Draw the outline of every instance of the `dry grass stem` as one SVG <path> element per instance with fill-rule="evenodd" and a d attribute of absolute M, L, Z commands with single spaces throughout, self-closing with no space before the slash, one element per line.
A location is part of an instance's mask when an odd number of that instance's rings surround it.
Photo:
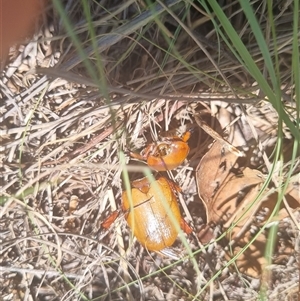
<path fill-rule="evenodd" d="M 34 34 L 22 43 L 11 47 L 0 80 L 0 157 L 1 161 L 0 236 L 1 293 L 3 300 L 288 300 L 295 300 L 299 293 L 299 241 L 300 221 L 299 144 L 296 133 L 299 129 L 299 99 L 293 66 L 295 37 L 300 45 L 300 37 L 293 30 L 295 1 L 273 3 L 271 24 L 267 1 L 251 3 L 268 48 L 280 88 L 276 90 L 262 49 L 241 6 L 235 2 L 225 3 L 222 9 L 275 96 L 276 103 L 265 94 L 266 89 L 254 77 L 249 63 L 239 56 L 238 45 L 232 44 L 216 12 L 208 13 L 212 8 L 190 0 L 157 1 L 152 7 L 148 1 L 77 1 L 52 0 L 42 13 Z M 171 249 L 159 254 L 145 250 L 132 234 L 125 220 L 127 212 L 122 212 L 107 230 L 100 226 L 114 211 L 121 208 L 121 194 L 132 181 L 150 173 L 166 177 L 182 188 L 177 197 L 183 217 L 193 229 L 192 235 L 180 234 Z M 191 131 L 188 156 L 177 169 L 156 173 L 144 163 L 129 156 L 130 152 L 139 152 L 153 142 L 169 143 L 171 136 L 179 140 L 187 131 Z M 162 255 L 167 252 L 174 255 L 173 259 Z M 290 124 L 284 118 L 282 112 L 288 116 Z"/>

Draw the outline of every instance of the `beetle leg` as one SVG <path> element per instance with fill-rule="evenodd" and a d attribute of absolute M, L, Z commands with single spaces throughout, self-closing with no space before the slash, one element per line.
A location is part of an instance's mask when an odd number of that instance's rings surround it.
<path fill-rule="evenodd" d="M 182 141 L 185 142 L 186 142 L 190 139 L 191 133 L 192 132 L 188 131 L 184 133 L 182 137 Z"/>
<path fill-rule="evenodd" d="M 141 157 L 144 159 L 142 160 L 147 160 L 147 158 L 155 152 L 157 147 L 155 143 L 152 143 L 150 144 L 145 148 L 141 151 Z"/>
<path fill-rule="evenodd" d="M 130 153 L 130 157 L 143 161 L 145 160 L 144 156 L 138 153 L 132 152 L 130 150 L 129 155 Z"/>
<path fill-rule="evenodd" d="M 193 231 L 193 230 L 183 218 L 182 218 L 180 222 L 180 226 L 183 231 L 187 234 L 191 234 Z"/>
<path fill-rule="evenodd" d="M 190 139 L 191 135 L 191 130 L 189 130 L 182 134 L 183 135 L 177 136 L 177 135 L 169 137 L 165 137 L 164 139 L 170 141 L 181 141 L 186 142 Z"/>
<path fill-rule="evenodd" d="M 177 184 L 172 181 L 168 179 L 167 178 L 168 183 L 172 189 L 174 193 L 175 192 L 181 192 L 182 190 Z"/>
<path fill-rule="evenodd" d="M 120 213 L 120 210 L 116 210 L 110 214 L 104 221 L 104 222 L 101 223 L 101 227 L 106 228 L 104 229 L 108 229 L 115 220 L 116 220 Z"/>
<path fill-rule="evenodd" d="M 148 159 L 146 158 L 148 158 L 151 153 L 152 155 L 154 148 L 155 150 L 155 146 L 152 142 L 151 144 L 146 147 L 146 148 L 141 151 L 141 153 L 138 153 L 130 151 L 129 153 L 131 157 L 139 160 L 144 161 Z"/>

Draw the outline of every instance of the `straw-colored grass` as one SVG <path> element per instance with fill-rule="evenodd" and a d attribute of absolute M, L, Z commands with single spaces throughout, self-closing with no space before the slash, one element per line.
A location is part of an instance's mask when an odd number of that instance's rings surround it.
<path fill-rule="evenodd" d="M 3 300 L 295 300 L 299 294 L 299 210 L 289 210 L 290 214 L 275 224 L 270 220 L 256 230 L 253 240 L 261 233 L 269 233 L 264 252 L 269 278 L 264 274 L 255 278 L 240 272 L 234 264 L 236 253 L 229 260 L 220 239 L 227 233 L 221 225 L 210 225 L 216 237 L 208 243 L 199 240 L 198 233 L 207 221 L 204 206 L 198 195 L 194 172 L 201 159 L 208 151 L 213 140 L 197 124 L 194 114 L 200 114 L 205 122 L 246 153 L 238 168 L 249 167 L 264 173 L 264 181 L 253 203 L 270 190 L 278 192 L 277 203 L 289 204 L 284 196 L 292 185 L 300 197 L 299 171 L 300 77 L 299 47 L 300 43 L 299 1 L 238 1 L 220 5 L 215 0 L 207 1 L 173 0 L 152 2 L 148 1 L 73 1 L 53 0 L 45 9 L 36 28 L 36 34 L 11 50 L 0 80 L 1 116 L 1 194 L 0 198 L 1 268 L 0 287 Z M 177 239 L 173 249 L 179 260 L 147 252 L 132 236 L 122 213 L 107 231 L 100 225 L 110 213 L 120 207 L 122 190 L 129 185 L 129 181 L 150 173 L 145 164 L 130 159 L 129 150 L 138 150 L 168 134 L 181 134 L 191 129 L 190 153 L 183 165 L 164 174 L 183 189 L 178 198 L 185 219 L 194 229 L 194 234 Z M 242 254 L 254 242 L 242 247 Z"/>

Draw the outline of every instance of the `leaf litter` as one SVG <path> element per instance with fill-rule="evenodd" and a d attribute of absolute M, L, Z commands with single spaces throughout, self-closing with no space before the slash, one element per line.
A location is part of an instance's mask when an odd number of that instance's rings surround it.
<path fill-rule="evenodd" d="M 203 37 L 203 44 L 210 49 L 210 59 L 206 57 L 193 42 L 188 30 L 182 32 L 178 39 L 186 42 L 177 45 L 178 49 L 190 66 L 197 67 L 201 74 L 193 73 L 174 56 L 169 56 L 166 45 L 147 9 L 138 11 L 134 3 L 125 2 L 109 8 L 121 19 L 134 20 L 134 14 L 138 15 L 137 22 L 119 26 L 95 4 L 95 17 L 106 18 L 111 21 L 102 31 L 113 34 L 106 40 L 104 34 L 99 40 L 98 49 L 103 57 L 109 99 L 89 75 L 64 31 L 53 7 L 44 12 L 44 21 L 38 34 L 26 44 L 11 50 L 7 65 L 1 78 L 1 178 L 2 186 L 0 215 L 1 235 L 1 267 L 4 277 L 0 279 L 2 294 L 7 300 L 28 299 L 62 300 L 66 299 L 135 300 L 257 300 L 262 287 L 267 283 L 269 300 L 291 300 L 298 294 L 299 260 L 299 154 L 293 163 L 289 151 L 294 142 L 289 130 L 284 126 L 285 144 L 285 162 L 277 181 L 283 186 L 288 179 L 283 201 L 279 198 L 282 187 L 271 181 L 263 190 L 277 137 L 278 115 L 269 103 L 252 91 L 258 87 L 244 84 L 250 80 L 248 73 L 228 56 L 219 57 L 217 49 L 207 42 L 212 32 Z M 120 159 L 120 151 L 124 152 L 130 179 L 139 176 L 145 166 L 129 158 L 127 149 L 140 149 L 166 132 L 181 129 L 181 133 L 193 127 L 188 160 L 179 168 L 167 174 L 170 178 L 185 188 L 180 198 L 189 214 L 196 235 L 187 237 L 194 260 L 185 259 L 172 266 L 173 260 L 145 251 L 131 235 L 122 218 L 118 219 L 112 228 L 106 231 L 100 230 L 100 224 L 120 203 L 124 165 Z M 270 228 L 275 222 L 278 228 L 271 265 L 266 259 L 265 250 Z M 213 129 L 221 139 L 215 141 L 197 125 L 197 116 L 201 116 L 207 127 Z M 153 27 L 141 42 L 137 31 L 149 22 Z M 205 242 L 197 240 L 197 235 L 204 226 L 209 228 L 208 238 Z M 178 239 L 173 249 L 183 256 L 189 252 Z M 242 158 L 223 144 L 222 139 L 246 154 Z M 217 85 L 224 74 L 230 79 L 230 89 L 224 84 Z M 72 17 L 77 25 L 85 22 L 79 12 Z M 163 22 L 169 31 L 174 29 L 169 15 Z M 85 34 L 80 34 L 85 49 L 91 49 Z M 222 74 L 218 77 L 211 61 L 217 62 Z M 279 200 L 281 201 L 276 214 L 269 219 Z M 238 95 L 241 84 L 249 90 Z M 283 78 L 287 78 L 289 69 L 283 69 Z M 125 33 L 114 40 L 114 32 Z M 292 175 L 287 177 L 290 166 L 293 170 Z M 132 50 L 119 60 L 127 49 Z M 34 68 L 42 73 L 29 72 Z M 291 108 L 291 115 L 296 114 L 296 110 Z M 116 12 L 123 9 L 123 16 Z"/>

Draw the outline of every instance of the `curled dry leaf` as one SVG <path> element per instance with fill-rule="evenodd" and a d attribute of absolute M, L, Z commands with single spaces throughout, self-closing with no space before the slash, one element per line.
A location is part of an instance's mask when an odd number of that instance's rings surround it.
<path fill-rule="evenodd" d="M 215 223 L 225 223 L 234 216 L 239 216 L 237 209 L 243 207 L 247 200 L 246 196 L 250 188 L 255 186 L 263 182 L 263 175 L 258 171 L 247 168 L 243 172 L 243 174 L 237 176 L 233 175 L 222 185 L 216 194 L 213 199 L 207 206 L 208 210 L 207 215 L 209 216 L 209 220 Z"/>
<path fill-rule="evenodd" d="M 264 256 L 265 252 L 267 238 L 267 234 L 265 231 L 259 232 L 262 226 L 275 221 L 279 221 L 288 216 L 288 212 L 282 203 L 277 215 L 273 219 L 269 220 L 271 214 L 274 210 L 278 199 L 278 195 L 276 192 L 266 191 L 260 201 L 254 202 L 257 195 L 258 195 L 261 185 L 258 184 L 251 189 L 244 198 L 241 204 L 237 207 L 236 212 L 223 227 L 229 229 L 226 237 L 232 244 L 230 252 L 227 252 L 227 258 L 231 258 L 234 256 L 251 241 L 256 234 L 259 233 L 255 240 L 236 260 L 236 265 L 240 272 L 244 273 L 249 276 L 257 278 L 262 275 L 263 271 L 267 274 L 267 272 L 264 268 L 266 261 Z M 292 209 L 299 207 L 299 203 L 295 202 L 295 200 L 287 195 L 286 196 L 288 204 Z M 291 248 L 285 248 L 284 254 L 293 249 Z M 276 263 L 280 264 L 280 257 L 278 257 Z M 286 257 L 281 256 L 281 260 Z M 263 277 L 268 277 L 267 275 Z"/>
<path fill-rule="evenodd" d="M 232 153 L 239 157 L 243 157 L 245 156 L 244 152 L 238 149 L 226 140 L 217 132 L 207 125 L 205 121 L 202 120 L 200 115 L 196 113 L 195 117 L 196 123 L 209 135 L 217 141 L 226 149 Z"/>
<path fill-rule="evenodd" d="M 258 278 L 260 274 L 261 275 L 263 268 L 267 263 L 263 253 L 260 251 L 265 249 L 266 243 L 266 238 L 263 234 L 258 237 L 246 250 L 243 250 L 243 247 L 239 246 L 232 247 L 232 249 L 226 253 L 225 257 L 229 261 L 240 252 L 242 252 L 235 261 L 235 266 L 238 270 L 238 271 L 247 275 L 254 278 Z"/>
<path fill-rule="evenodd" d="M 278 194 L 275 190 L 266 189 L 259 199 L 257 197 L 265 180 L 265 176 L 257 170 L 246 168 L 238 175 L 234 174 L 232 170 L 238 157 L 217 141 L 202 159 L 197 167 L 196 174 L 199 195 L 205 205 L 208 222 L 222 225 L 224 230 L 227 230 L 226 238 L 221 242 L 227 245 L 230 241 L 230 248 L 226 255 L 228 260 L 239 254 L 238 258 L 234 262 L 239 271 L 252 277 L 259 278 L 262 274 L 263 268 L 266 263 L 264 256 L 267 238 L 267 231 L 258 231 L 267 223 L 279 221 L 288 216 L 289 212 L 282 201 L 279 211 L 274 218 L 269 219 L 276 206 L 278 199 Z M 286 193 L 286 204 L 292 209 L 300 208 L 299 175 L 292 177 Z M 244 250 L 245 246 L 250 242 L 257 233 L 259 233 L 253 243 L 252 241 L 248 248 Z M 241 254 L 238 253 L 243 250 Z"/>
<path fill-rule="evenodd" d="M 206 206 L 206 211 L 208 205 L 223 183 L 230 177 L 231 169 L 235 164 L 238 157 L 223 146 L 219 141 L 215 141 L 215 142 L 207 153 L 204 155 L 196 169 L 196 179 L 198 188 L 198 192 L 200 197 Z"/>
<path fill-rule="evenodd" d="M 240 204 L 236 208 L 230 219 L 224 225 L 225 228 L 230 229 L 227 235 L 228 240 L 234 241 L 232 248 L 232 254 L 236 255 L 239 251 L 251 241 L 256 233 L 258 233 L 263 225 L 276 221 L 280 221 L 288 216 L 288 212 L 284 205 L 283 201 L 278 212 L 271 220 L 270 218 L 272 213 L 275 209 L 278 199 L 278 193 L 270 190 L 266 190 L 262 198 L 255 202 L 256 198 L 260 190 L 262 182 L 255 185 L 245 196 Z M 252 277 L 260 277 L 260 276 L 264 270 L 265 258 L 264 259 L 267 235 L 265 232 L 261 232 L 251 244 L 248 249 L 241 254 L 236 262 L 236 265 L 240 271 Z M 287 203 L 291 209 L 295 209 L 299 207 L 299 203 L 287 193 L 286 197 Z M 255 182 L 255 178 L 245 176 L 244 181 L 251 181 Z M 229 189 L 220 190 L 221 194 L 228 192 Z M 279 258 L 276 263 L 280 263 Z"/>

